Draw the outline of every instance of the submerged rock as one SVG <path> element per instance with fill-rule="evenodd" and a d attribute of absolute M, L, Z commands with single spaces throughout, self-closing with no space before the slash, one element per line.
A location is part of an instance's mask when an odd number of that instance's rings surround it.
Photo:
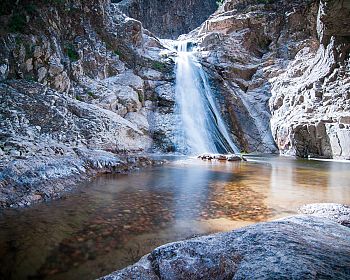
<path fill-rule="evenodd" d="M 47 201 L 65 196 L 68 192 L 72 190 L 82 181 L 102 173 L 124 173 L 148 166 L 164 164 L 164 161 L 157 160 L 153 160 L 145 156 L 135 155 L 121 155 L 96 149 L 89 149 L 81 147 L 71 150 L 67 150 L 64 155 L 44 155 L 31 156 L 9 160 L 6 158 L 0 162 L 0 208 L 12 207 L 14 208 L 28 206 L 43 201 Z"/>
<path fill-rule="evenodd" d="M 216 234 L 168 244 L 157 248 L 148 255 L 144 256 L 139 262 L 122 270 L 115 272 L 99 279 L 109 280 L 130 279 L 345 279 L 350 279 L 350 230 L 334 222 L 317 217 L 307 216 L 295 216 L 271 222 L 261 223 L 226 233 Z"/>

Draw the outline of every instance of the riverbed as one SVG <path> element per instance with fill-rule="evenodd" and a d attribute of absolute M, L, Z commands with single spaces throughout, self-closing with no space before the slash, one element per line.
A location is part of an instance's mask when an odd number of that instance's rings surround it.
<path fill-rule="evenodd" d="M 198 159 L 181 157 L 173 159 L 165 166 L 145 169 L 128 174 L 103 175 L 81 185 L 75 192 L 60 200 L 40 204 L 24 209 L 12 209 L 0 211 L 0 279 L 92 279 L 104 275 L 133 263 L 156 247 L 165 243 L 221 231 L 226 231 L 254 223 L 271 220 L 295 214 L 300 206 L 307 203 L 330 202 L 350 204 L 350 163 L 304 160 L 278 156 L 247 156 L 248 162 L 235 162 L 203 161 Z"/>

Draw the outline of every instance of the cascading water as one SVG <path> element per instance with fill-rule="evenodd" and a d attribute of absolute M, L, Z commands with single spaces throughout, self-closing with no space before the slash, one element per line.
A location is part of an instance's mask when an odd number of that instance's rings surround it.
<path fill-rule="evenodd" d="M 176 62 L 176 100 L 178 112 L 181 117 L 181 129 L 178 135 L 178 148 L 183 150 L 187 153 L 191 154 L 208 153 L 237 153 L 239 152 L 236 146 L 233 142 L 226 128 L 225 124 L 215 103 L 209 83 L 206 74 L 194 54 L 188 50 L 188 41 L 182 41 L 177 45 L 178 55 Z"/>

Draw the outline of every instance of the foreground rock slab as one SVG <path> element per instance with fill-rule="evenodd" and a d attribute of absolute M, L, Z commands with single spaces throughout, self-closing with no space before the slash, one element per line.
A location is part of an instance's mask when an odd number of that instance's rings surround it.
<path fill-rule="evenodd" d="M 258 224 L 230 232 L 217 234 L 173 243 L 162 246 L 145 256 L 137 263 L 100 279 L 106 280 L 133 279 L 350 279 L 350 229 L 331 221 L 317 217 L 300 215 L 281 220 Z"/>

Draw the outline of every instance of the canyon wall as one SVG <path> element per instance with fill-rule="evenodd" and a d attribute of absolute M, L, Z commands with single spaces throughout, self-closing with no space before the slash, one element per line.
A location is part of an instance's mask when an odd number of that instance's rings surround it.
<path fill-rule="evenodd" d="M 186 34 L 200 25 L 216 10 L 218 6 L 215 0 L 179 0 L 175 1 L 171 0 L 118 0 L 113 2 L 119 2 L 119 6 L 124 13 L 131 17 L 141 21 L 144 27 L 160 38 L 175 39 L 182 34 Z"/>
<path fill-rule="evenodd" d="M 283 74 L 272 80 L 272 97 L 270 101 L 270 107 L 273 113 L 271 121 L 272 131 L 281 153 L 303 157 L 317 157 L 341 159 L 350 159 L 350 25 L 350 1 L 328 1 L 320 0 L 317 21 L 317 38 L 314 47 L 308 44 L 302 48 L 288 64 Z"/>
<path fill-rule="evenodd" d="M 229 0 L 199 28 L 185 37 L 198 45 L 203 61 L 211 75 L 219 96 L 223 101 L 222 110 L 231 124 L 236 140 L 245 151 L 259 150 L 272 151 L 276 141 L 280 153 L 302 157 L 319 157 L 343 159 L 350 159 L 349 143 L 350 139 L 349 112 L 349 22 L 349 1 L 280 1 L 249 1 Z"/>
<path fill-rule="evenodd" d="M 145 152 L 152 148 L 153 136 L 152 121 L 158 108 L 157 87 L 165 85 L 173 80 L 173 61 L 169 59 L 164 48 L 156 37 L 142 27 L 139 21 L 127 17 L 121 13 L 116 4 L 112 4 L 107 0 L 85 1 L 36 1 L 2 1 L 0 8 L 0 93 L 0 154 L 1 158 L 0 187 L 0 206 L 11 206 L 22 205 L 59 195 L 67 184 L 52 184 L 52 180 L 76 178 L 92 169 L 114 170 L 124 169 L 124 163 L 115 155 L 125 152 Z"/>

